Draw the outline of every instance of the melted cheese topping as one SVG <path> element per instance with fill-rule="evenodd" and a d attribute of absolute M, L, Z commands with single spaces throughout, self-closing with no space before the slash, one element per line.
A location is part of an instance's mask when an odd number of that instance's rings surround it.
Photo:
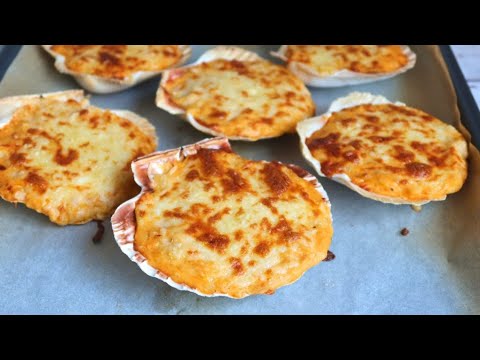
<path fill-rule="evenodd" d="M 51 51 L 65 56 L 65 64 L 67 68 L 76 73 L 88 74 L 110 79 L 122 80 L 128 78 L 138 71 L 160 71 L 170 67 L 178 62 L 183 57 L 180 48 L 176 45 L 53 45 Z"/>
<path fill-rule="evenodd" d="M 149 264 L 178 283 L 186 285 L 208 295 L 219 293 L 238 298 L 253 294 L 271 294 L 279 287 L 295 281 L 308 269 L 326 257 L 333 231 L 330 209 L 327 203 L 311 183 L 301 178 L 286 166 L 276 163 L 250 161 L 227 151 L 202 149 L 196 155 L 187 157 L 182 161 L 164 165 L 163 174 L 155 177 L 153 191 L 145 193 L 136 204 L 135 212 L 137 224 L 134 247 L 148 260 Z"/>
<path fill-rule="evenodd" d="M 414 202 L 444 199 L 447 194 L 458 191 L 462 186 L 467 176 L 467 149 L 465 140 L 455 128 L 450 126 L 420 110 L 391 104 L 373 105 L 368 104 L 348 108 L 332 114 L 323 128 L 315 132 L 305 141 L 314 158 L 320 162 L 322 173 L 329 177 L 338 174 L 347 174 L 354 184 L 371 193 Z"/>
<path fill-rule="evenodd" d="M 133 123 L 110 112 L 93 107 L 88 107 L 73 100 L 65 102 L 45 98 L 33 101 L 18 109 L 8 123 L 0 129 L 0 196 L 7 201 L 24 203 L 29 207 L 48 216 L 50 220 L 60 225 L 84 223 L 94 219 L 103 219 L 110 215 L 116 207 L 139 191 L 133 180 L 129 163 L 137 157 L 151 152 L 156 148 L 155 140 L 147 136 Z"/>
<path fill-rule="evenodd" d="M 294 132 L 296 124 L 300 121 L 314 114 L 315 106 L 310 94 L 302 82 L 286 69 L 263 60 L 241 62 L 235 60 L 229 61 L 221 59 L 180 70 L 175 73 L 163 87 L 172 102 L 194 117 L 199 124 L 215 131 L 216 135 L 224 135 L 228 137 L 240 137 L 253 140 L 279 136 L 285 133 Z"/>
<path fill-rule="evenodd" d="M 307 65 L 316 71 L 319 75 L 329 75 L 341 70 L 346 69 L 355 72 L 371 74 L 386 73 L 395 71 L 403 67 L 408 63 L 408 59 L 399 45 L 289 45 L 286 55 L 289 62 L 297 62 Z"/>

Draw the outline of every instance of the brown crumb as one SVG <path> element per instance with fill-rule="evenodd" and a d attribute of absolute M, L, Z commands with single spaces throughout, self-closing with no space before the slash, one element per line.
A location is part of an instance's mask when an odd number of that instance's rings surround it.
<path fill-rule="evenodd" d="M 408 228 L 403 228 L 400 232 L 401 235 L 403 236 L 407 236 L 410 232 Z"/>
<path fill-rule="evenodd" d="M 414 210 L 416 212 L 420 212 L 422 209 L 423 208 L 419 205 L 411 205 L 412 210 Z"/>
<path fill-rule="evenodd" d="M 327 255 L 325 259 L 322 261 L 330 261 L 334 260 L 336 256 L 335 255 L 334 253 L 329 250 L 328 249 Z"/>
<path fill-rule="evenodd" d="M 95 220 L 95 221 L 97 224 L 97 231 L 92 239 L 93 243 L 96 244 L 100 243 L 103 237 L 105 230 L 103 223 L 99 220 Z"/>

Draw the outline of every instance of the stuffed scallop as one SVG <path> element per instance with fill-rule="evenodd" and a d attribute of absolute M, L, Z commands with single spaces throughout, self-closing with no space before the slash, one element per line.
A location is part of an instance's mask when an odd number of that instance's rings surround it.
<path fill-rule="evenodd" d="M 138 192 L 130 168 L 131 160 L 154 151 L 156 147 L 156 137 L 154 128 L 148 121 L 128 111 L 110 111 L 91 106 L 81 90 L 75 90 L 39 95 L 19 96 L 0 99 L 0 197 L 7 201 L 15 203 L 23 203 L 28 207 L 48 216 L 51 221 L 60 225 L 79 224 L 94 220 L 101 220 L 111 215 L 118 205 Z"/>
<path fill-rule="evenodd" d="M 353 93 L 348 96 L 334 101 L 326 114 L 302 122 L 296 127 L 301 140 L 301 148 L 305 157 L 315 168 L 319 174 L 340 182 L 363 196 L 386 203 L 420 205 L 433 201 L 444 200 L 447 195 L 461 190 L 467 176 L 467 142 L 455 128 L 420 110 L 408 107 L 401 103 L 392 103 L 382 96 L 377 96 L 366 93 Z"/>
<path fill-rule="evenodd" d="M 335 87 L 360 84 L 386 79 L 398 75 L 414 67 L 417 56 L 406 45 L 284 45 L 276 52 L 271 54 L 287 62 L 289 69 L 309 86 L 318 87 Z"/>
<path fill-rule="evenodd" d="M 114 235 L 122 251 L 146 273 L 162 280 L 178 289 L 191 291 L 204 296 L 224 296 L 239 298 L 255 294 L 270 294 L 280 287 L 298 280 L 304 272 L 326 258 L 333 233 L 329 199 L 316 178 L 300 168 L 273 162 L 247 160 L 232 152 L 226 138 L 215 138 L 177 149 L 152 154 L 136 160 L 132 165 L 136 181 L 143 189 L 141 194 L 121 205 L 112 218 Z"/>
<path fill-rule="evenodd" d="M 157 94 L 157 106 L 173 114 L 182 115 L 195 128 L 210 135 L 225 136 L 230 139 L 252 141 L 280 136 L 286 133 L 295 132 L 295 127 L 298 122 L 313 115 L 315 111 L 315 106 L 309 92 L 302 82 L 285 68 L 274 64 L 261 58 L 256 54 L 240 48 L 221 46 L 208 51 L 193 65 L 164 72 Z"/>
<path fill-rule="evenodd" d="M 55 65 L 58 71 L 74 76 L 78 83 L 87 90 L 96 93 L 110 93 L 124 90 L 150 78 L 159 75 L 162 71 L 179 66 L 188 60 L 191 54 L 191 48 L 186 45 L 43 45 L 44 49 L 55 58 Z"/>

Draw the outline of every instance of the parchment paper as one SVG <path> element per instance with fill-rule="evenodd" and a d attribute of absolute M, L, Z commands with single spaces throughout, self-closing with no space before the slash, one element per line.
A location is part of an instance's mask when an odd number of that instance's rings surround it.
<path fill-rule="evenodd" d="M 388 205 L 366 199 L 346 188 L 325 178 L 319 178 L 331 198 L 335 232 L 331 249 L 337 256 L 334 261 L 320 264 L 310 270 L 296 283 L 281 289 L 271 296 L 255 296 L 240 300 L 221 298 L 203 298 L 191 293 L 178 291 L 158 280 L 147 276 L 121 252 L 113 239 L 109 221 L 105 221 L 106 231 L 102 244 L 94 245 L 91 240 L 97 228 L 95 223 L 78 226 L 59 227 L 49 222 L 48 218 L 20 205 L 16 206 L 0 200 L 0 313 L 7 314 L 266 314 L 480 314 L 480 157 L 478 151 L 470 146 L 469 178 L 461 191 L 448 197 L 446 201 L 426 205 L 420 213 L 416 213 L 407 206 Z M 438 48 L 434 46 L 413 46 L 418 58 L 416 67 L 407 73 L 379 83 L 335 89 L 311 89 L 319 114 L 325 110 L 332 100 L 356 90 L 376 93 L 424 110 L 445 121 L 460 126 L 455 94 Z M 92 95 L 91 102 L 102 107 L 132 110 L 152 120 L 160 140 L 159 149 L 167 149 L 195 142 L 207 137 L 182 120 L 155 107 L 154 100 L 159 78 L 155 78 L 132 89 L 114 95 Z M 0 97 L 79 88 L 73 79 L 56 71 L 51 57 L 37 46 L 24 46 L 0 85 Z M 301 157 L 296 134 L 275 139 L 253 143 L 232 142 L 234 150 L 248 158 L 274 160 L 293 163 L 315 172 Z M 277 49 L 278 45 L 246 47 L 269 59 L 268 52 Z M 193 61 L 210 46 L 194 46 Z M 404 238 L 398 231 L 407 226 L 411 233 Z"/>

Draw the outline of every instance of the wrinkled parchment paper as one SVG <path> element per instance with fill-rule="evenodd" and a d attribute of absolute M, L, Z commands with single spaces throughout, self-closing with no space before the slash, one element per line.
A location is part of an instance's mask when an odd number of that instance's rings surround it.
<path fill-rule="evenodd" d="M 94 245 L 91 240 L 96 231 L 96 223 L 77 226 L 59 227 L 49 222 L 46 217 L 20 205 L 16 206 L 0 200 L 0 314 L 77 314 L 94 313 L 117 314 L 416 314 L 480 314 L 480 157 L 478 151 L 470 145 L 469 178 L 461 191 L 448 197 L 446 201 L 427 204 L 419 214 L 405 206 L 387 205 L 363 198 L 349 189 L 325 178 L 319 178 L 331 198 L 335 232 L 331 249 L 337 256 L 334 261 L 320 264 L 310 270 L 297 282 L 281 289 L 271 296 L 255 296 L 240 300 L 224 298 L 203 298 L 191 293 L 178 291 L 158 280 L 147 276 L 121 252 L 113 239 L 109 221 L 104 221 L 107 229 L 102 244 Z M 373 84 L 333 89 L 311 89 L 320 115 L 334 99 L 355 90 L 376 93 L 424 110 L 447 122 L 460 126 L 455 94 L 438 48 L 434 46 L 413 46 L 419 58 L 414 69 L 396 78 Z M 206 137 L 182 120 L 155 107 L 154 100 L 159 78 L 155 78 L 132 89 L 114 95 L 92 95 L 91 102 L 101 107 L 132 110 L 151 120 L 157 129 L 160 150 L 176 147 L 198 141 Z M 38 46 L 24 46 L 0 85 L 0 97 L 79 88 L 73 79 L 56 71 L 51 57 Z M 301 156 L 296 135 L 289 135 L 277 139 L 251 143 L 233 142 L 233 149 L 248 158 L 274 160 L 294 163 L 314 172 Z M 278 49 L 278 45 L 265 46 L 244 46 L 270 59 L 269 51 Z M 209 46 L 194 46 L 193 61 Z M 411 231 L 405 238 L 398 233 L 405 226 Z"/>

